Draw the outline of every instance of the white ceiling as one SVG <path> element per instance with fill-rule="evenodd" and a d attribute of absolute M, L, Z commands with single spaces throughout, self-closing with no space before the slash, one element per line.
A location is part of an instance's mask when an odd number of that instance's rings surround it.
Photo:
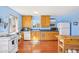
<path fill-rule="evenodd" d="M 78 10 L 79 10 L 79 7 L 77 6 L 72 7 L 74 6 L 11 6 L 9 7 L 16 11 L 22 15 L 48 15 L 59 16 L 64 15 L 71 12 Z"/>

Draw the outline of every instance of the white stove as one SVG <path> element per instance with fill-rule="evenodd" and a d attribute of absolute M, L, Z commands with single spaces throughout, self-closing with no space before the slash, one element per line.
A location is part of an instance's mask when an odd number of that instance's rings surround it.
<path fill-rule="evenodd" d="M 14 53 L 18 51 L 18 38 L 17 34 L 15 34 L 8 36 L 4 36 L 0 37 L 0 46 L 1 50 L 0 48 L 0 53 Z"/>

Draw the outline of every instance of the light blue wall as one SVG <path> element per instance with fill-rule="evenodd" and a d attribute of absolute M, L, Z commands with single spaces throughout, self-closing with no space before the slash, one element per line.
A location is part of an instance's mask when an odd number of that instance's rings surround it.
<path fill-rule="evenodd" d="M 18 17 L 18 30 L 20 31 L 22 27 L 21 25 L 22 23 L 21 24 L 22 16 L 21 15 L 12 9 L 6 6 L 0 6 L 0 17 L 4 19 L 6 21 L 8 20 L 6 19 L 10 14 Z M 8 29 L 4 30 L 2 31 L 7 31 Z"/>
<path fill-rule="evenodd" d="M 79 11 L 75 11 L 66 15 L 56 17 L 57 21 L 57 23 L 62 22 L 68 22 L 72 24 L 71 27 L 71 35 L 74 36 L 79 36 L 79 26 L 73 26 L 73 22 L 77 22 L 75 21 L 79 22 Z"/>
<path fill-rule="evenodd" d="M 72 20 L 71 20 L 71 23 L 72 25 L 71 25 L 71 34 L 72 36 L 79 36 L 79 11 L 74 12 L 73 14 L 70 16 Z M 75 25 L 73 26 L 73 22 L 78 22 L 78 26 L 75 26 Z M 72 17 L 71 16 L 72 16 Z"/>
<path fill-rule="evenodd" d="M 57 23 L 62 22 L 68 22 L 79 21 L 79 11 L 74 11 L 70 13 L 68 13 L 65 15 L 56 17 L 57 21 Z"/>

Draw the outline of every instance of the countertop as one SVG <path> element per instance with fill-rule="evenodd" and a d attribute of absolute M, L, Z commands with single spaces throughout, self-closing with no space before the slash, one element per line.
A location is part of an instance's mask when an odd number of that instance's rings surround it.
<path fill-rule="evenodd" d="M 35 31 L 46 32 L 57 32 L 59 31 L 55 31 L 45 30 L 32 30 L 29 32 Z M 27 31 L 23 31 L 21 32 L 25 32 Z"/>
<path fill-rule="evenodd" d="M 23 31 L 43 31 L 41 32 L 48 31 L 48 32 L 51 31 L 49 32 L 53 31 L 58 32 L 58 30 L 56 29 L 53 30 L 52 28 L 32 28 L 28 30 L 20 30 Z"/>
<path fill-rule="evenodd" d="M 55 37 L 60 37 L 68 39 L 79 39 L 79 36 L 66 36 L 62 35 L 58 35 Z"/>
<path fill-rule="evenodd" d="M 16 34 L 17 36 L 17 33 L 12 33 L 14 34 L 4 34 L 0 35 L 0 37 L 9 37 Z"/>

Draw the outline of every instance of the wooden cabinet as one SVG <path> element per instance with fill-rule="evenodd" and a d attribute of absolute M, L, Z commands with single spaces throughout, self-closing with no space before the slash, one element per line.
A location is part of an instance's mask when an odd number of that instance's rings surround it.
<path fill-rule="evenodd" d="M 30 29 L 32 22 L 32 16 L 22 16 L 22 27 L 29 27 Z"/>
<path fill-rule="evenodd" d="M 32 31 L 31 34 L 31 40 L 57 40 L 56 34 L 57 36 L 58 34 L 58 32 L 48 32 L 44 31 L 46 32 L 36 31 Z"/>
<path fill-rule="evenodd" d="M 41 16 L 41 27 L 45 27 L 43 28 L 48 27 L 50 26 L 50 16 Z"/>
<path fill-rule="evenodd" d="M 46 32 L 46 40 L 57 40 L 56 34 L 57 36 L 58 34 L 58 32 Z"/>
<path fill-rule="evenodd" d="M 58 34 L 58 32 L 41 32 L 41 40 L 57 40 L 56 34 L 57 36 Z"/>
<path fill-rule="evenodd" d="M 21 39 L 24 40 L 24 32 L 21 32 L 21 37 L 22 35 Z"/>
<path fill-rule="evenodd" d="M 31 34 L 31 40 L 40 40 L 40 31 L 32 31 Z"/>
<path fill-rule="evenodd" d="M 41 39 L 39 40 L 46 40 L 46 32 L 41 32 L 40 36 L 41 34 Z"/>
<path fill-rule="evenodd" d="M 32 27 L 32 16 L 22 16 L 22 27 L 30 27 L 28 28 Z M 50 26 L 50 16 L 41 16 L 41 27 L 44 27 L 45 28 Z"/>

